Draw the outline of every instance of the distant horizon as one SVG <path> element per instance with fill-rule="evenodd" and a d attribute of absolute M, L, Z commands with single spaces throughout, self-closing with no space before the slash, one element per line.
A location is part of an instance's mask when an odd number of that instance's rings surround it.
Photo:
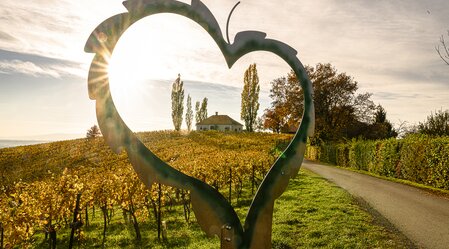
<path fill-rule="evenodd" d="M 55 142 L 56 141 L 49 141 L 31 140 L 4 140 L 0 139 L 0 149 L 7 148 L 12 148 L 20 146 L 26 146 L 39 144 Z"/>
<path fill-rule="evenodd" d="M 46 141 L 51 142 L 61 140 L 68 140 L 82 138 L 86 136 L 85 134 L 77 133 L 65 133 L 67 134 L 61 133 L 53 133 L 51 134 L 37 134 L 33 135 L 15 136 L 4 136 L 0 137 L 0 140 L 13 141 Z"/>

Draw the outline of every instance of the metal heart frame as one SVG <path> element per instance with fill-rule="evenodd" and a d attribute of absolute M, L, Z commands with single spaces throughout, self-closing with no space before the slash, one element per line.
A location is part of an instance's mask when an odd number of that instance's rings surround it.
<path fill-rule="evenodd" d="M 190 191 L 193 209 L 198 222 L 203 231 L 210 236 L 216 235 L 222 240 L 222 247 L 239 249 L 256 248 L 271 248 L 272 219 L 274 202 L 286 189 L 289 179 L 296 176 L 302 163 L 306 145 L 307 137 L 313 133 L 314 121 L 314 111 L 312 95 L 312 84 L 301 62 L 296 56 L 297 52 L 289 46 L 279 41 L 266 39 L 266 34 L 258 31 L 245 31 L 237 33 L 233 43 L 226 42 L 216 19 L 207 7 L 200 0 L 192 0 L 191 5 L 173 0 L 131 0 L 123 2 L 128 11 L 108 18 L 97 27 L 90 36 L 85 47 L 85 52 L 95 53 L 89 72 L 88 81 L 89 98 L 96 101 L 96 112 L 99 126 L 108 145 L 117 153 L 125 149 L 132 165 L 142 182 L 148 187 L 155 182 Z M 293 70 L 302 87 L 304 95 L 304 110 L 301 123 L 294 137 L 287 148 L 272 166 L 260 185 L 254 197 L 243 226 L 234 210 L 223 195 L 206 183 L 185 174 L 175 169 L 160 159 L 145 146 L 128 127 L 120 116 L 113 102 L 109 86 L 108 69 L 108 61 L 119 38 L 131 25 L 143 18 L 157 13 L 170 13 L 180 15 L 192 20 L 204 28 L 214 40 L 223 54 L 229 68 L 241 57 L 248 53 L 255 51 L 265 51 L 273 53 L 283 59 Z"/>

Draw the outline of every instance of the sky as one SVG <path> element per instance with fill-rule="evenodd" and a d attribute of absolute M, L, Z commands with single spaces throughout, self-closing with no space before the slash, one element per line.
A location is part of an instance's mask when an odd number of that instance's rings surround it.
<path fill-rule="evenodd" d="M 230 41 L 239 31 L 254 30 L 265 32 L 269 38 L 281 41 L 296 49 L 303 64 L 331 63 L 340 72 L 346 72 L 358 82 L 359 93 L 370 92 L 374 102 L 385 107 L 388 119 L 397 125 L 405 121 L 410 124 L 421 122 L 433 111 L 449 109 L 449 68 L 439 57 L 435 50 L 441 35 L 446 35 L 449 28 L 449 3 L 445 0 L 380 0 L 376 1 L 344 0 L 292 0 L 276 1 L 242 0 L 232 15 L 229 27 Z M 84 52 L 84 45 L 91 32 L 104 20 L 118 13 L 126 12 L 121 1 L 111 0 L 1 0 L 0 8 L 0 139 L 60 139 L 84 136 L 87 129 L 96 123 L 95 104 L 87 95 L 87 75 L 93 55 Z M 117 44 L 109 65 L 111 91 L 120 114 L 133 131 L 172 129 L 170 102 L 171 84 L 179 73 L 185 84 L 185 95 L 190 94 L 194 103 L 205 97 L 209 99 L 208 113 L 220 112 L 240 121 L 240 96 L 244 71 L 252 62 L 257 64 L 261 87 L 259 116 L 270 105 L 269 86 L 271 81 L 288 73 L 291 69 L 275 55 L 262 52 L 252 53 L 239 60 L 230 70 L 215 43 L 201 27 L 187 18 L 170 14 L 158 14 L 141 20 L 127 30 Z M 237 1 L 221 0 L 203 0 L 215 16 L 224 33 L 228 14 Z"/>

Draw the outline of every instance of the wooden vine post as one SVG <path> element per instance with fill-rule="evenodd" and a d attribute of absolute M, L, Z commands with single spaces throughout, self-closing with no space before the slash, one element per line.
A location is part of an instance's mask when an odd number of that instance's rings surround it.
<path fill-rule="evenodd" d="M 69 249 L 71 249 L 73 245 L 74 235 L 75 235 L 75 231 L 80 228 L 82 224 L 81 221 L 78 220 L 78 214 L 80 207 L 80 201 L 81 193 L 78 193 L 76 199 L 76 203 L 74 212 L 73 221 L 71 225 L 71 230 L 69 244 Z"/>

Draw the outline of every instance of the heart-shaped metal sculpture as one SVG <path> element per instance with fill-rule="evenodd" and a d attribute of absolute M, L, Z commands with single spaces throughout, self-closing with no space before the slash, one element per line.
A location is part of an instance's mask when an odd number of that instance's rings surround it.
<path fill-rule="evenodd" d="M 302 163 L 307 137 L 313 133 L 314 121 L 314 112 L 312 94 L 312 84 L 302 64 L 296 56 L 297 52 L 289 46 L 276 40 L 266 39 L 266 34 L 258 31 L 245 31 L 237 34 L 232 44 L 225 41 L 217 21 L 208 8 L 200 0 L 192 0 L 191 5 L 173 0 L 130 0 L 123 3 L 129 12 L 116 15 L 106 20 L 95 29 L 86 43 L 85 51 L 89 53 L 95 53 L 89 72 L 88 83 L 89 95 L 91 99 L 96 100 L 97 119 L 105 140 L 117 154 L 124 148 L 136 172 L 146 186 L 150 187 L 154 182 L 190 191 L 193 209 L 198 222 L 203 230 L 210 236 L 215 235 L 220 237 L 225 248 L 245 249 L 250 248 L 271 248 L 272 219 L 274 202 L 286 189 L 289 179 L 296 176 Z M 261 50 L 271 52 L 279 56 L 292 68 L 301 84 L 304 95 L 304 112 L 300 126 L 294 137 L 287 148 L 275 162 L 260 185 L 250 207 L 243 227 L 233 208 L 219 192 L 204 182 L 189 176 L 173 168 L 159 158 L 146 147 L 125 124 L 114 105 L 109 86 L 108 70 L 108 61 L 118 40 L 127 28 L 140 19 L 158 13 L 171 13 L 181 15 L 190 19 L 202 26 L 214 40 L 222 52 L 229 68 L 241 57 L 250 52 Z"/>

